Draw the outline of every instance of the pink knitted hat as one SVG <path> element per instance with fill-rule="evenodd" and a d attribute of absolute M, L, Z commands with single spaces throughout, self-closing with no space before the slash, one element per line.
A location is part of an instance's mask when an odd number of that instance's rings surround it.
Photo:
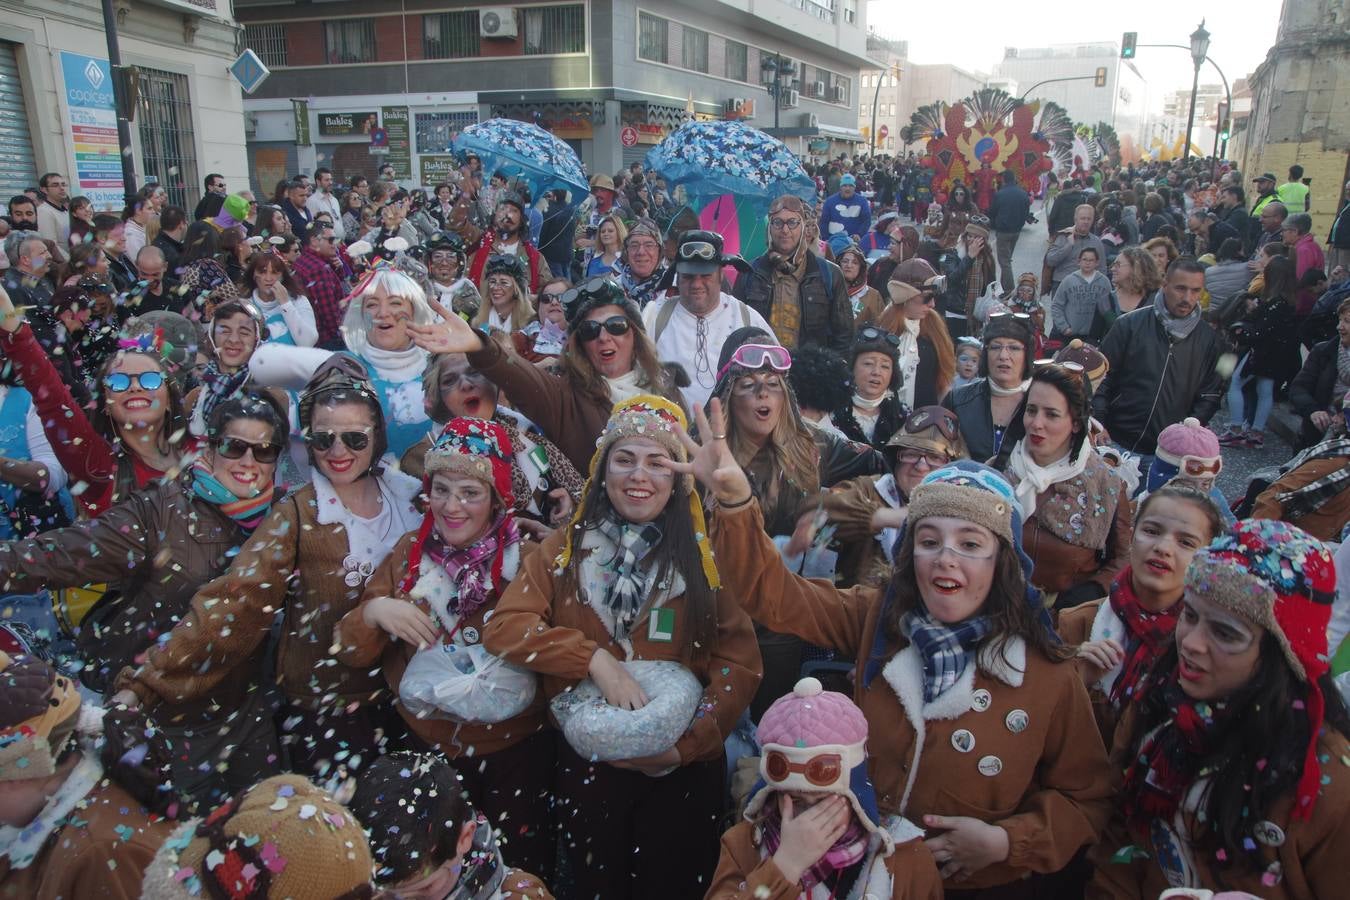
<path fill-rule="evenodd" d="M 1183 460 L 1188 457 L 1221 463 L 1221 450 L 1217 436 L 1194 417 L 1188 417 L 1183 422 L 1170 425 L 1164 429 L 1158 437 L 1156 453 L 1157 457 L 1180 468 Z"/>
<path fill-rule="evenodd" d="M 808 748 L 826 745 L 864 745 L 869 730 L 864 715 L 849 697 L 841 693 L 825 691 L 817 679 L 808 677 L 800 680 L 792 693 L 780 698 L 762 715 L 757 734 L 761 745 L 779 745 L 791 748 Z"/>

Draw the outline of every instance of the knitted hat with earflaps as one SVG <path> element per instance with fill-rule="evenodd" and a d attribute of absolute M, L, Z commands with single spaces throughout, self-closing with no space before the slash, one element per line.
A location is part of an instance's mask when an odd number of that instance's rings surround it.
<path fill-rule="evenodd" d="M 44 778 L 53 774 L 65 745 L 74 732 L 81 705 L 81 697 L 75 685 L 38 657 L 23 655 L 12 656 L 0 651 L 0 782 Z"/>
<path fill-rule="evenodd" d="M 515 504 L 512 479 L 513 448 L 510 438 L 504 427 L 492 421 L 458 416 L 450 421 L 425 456 L 424 490 L 429 494 L 434 475 L 439 472 L 478 480 L 493 491 L 502 513 L 497 523 L 499 541 L 491 572 L 493 584 L 501 584 L 503 557 L 507 542 L 502 539 L 513 523 Z M 415 541 L 409 550 L 408 571 L 400 589 L 409 593 L 417 583 L 424 547 L 434 528 L 434 516 L 428 508 Z"/>
<path fill-rule="evenodd" d="M 1326 705 L 1318 680 L 1329 670 L 1327 630 L 1336 593 L 1336 575 L 1333 557 L 1327 546 L 1302 530 L 1285 522 L 1261 519 L 1244 520 L 1197 552 L 1185 574 L 1185 595 L 1199 596 L 1267 630 L 1276 640 L 1293 675 L 1307 686 L 1308 696 L 1304 705 L 1309 725 L 1309 740 L 1292 815 L 1296 819 L 1310 820 L 1321 782 L 1321 770 L 1316 749 Z"/>
<path fill-rule="evenodd" d="M 599 489 L 597 478 L 603 481 L 602 467 L 608 450 L 622 438 L 639 437 L 651 440 L 663 447 L 677 462 L 687 462 L 688 456 L 680 436 L 687 428 L 687 419 L 679 406 L 659 396 L 643 393 L 615 405 L 609 421 L 596 442 L 597 448 L 590 462 L 587 482 L 582 493 L 585 498 L 594 489 Z M 705 576 L 711 590 L 720 589 L 720 579 L 713 557 L 702 505 L 691 476 L 684 476 L 684 483 L 689 499 L 691 516 Z M 563 570 L 570 564 L 574 548 L 573 537 L 581 528 L 581 518 L 585 505 L 584 501 L 578 507 L 568 527 L 563 547 L 555 561 L 558 570 Z"/>

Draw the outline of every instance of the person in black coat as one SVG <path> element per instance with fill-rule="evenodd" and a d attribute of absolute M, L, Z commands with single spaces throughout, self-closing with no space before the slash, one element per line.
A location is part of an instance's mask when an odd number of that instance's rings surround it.
<path fill-rule="evenodd" d="M 880 451 L 908 417 L 910 410 L 896 395 L 902 381 L 899 359 L 899 337 L 876 326 L 868 325 L 860 329 L 853 345 L 851 357 L 851 400 L 833 413 L 833 424 L 849 439 Z"/>
<path fill-rule="evenodd" d="M 942 405 L 957 414 L 971 459 L 982 462 L 992 459 L 1005 447 L 1012 447 L 1023 435 L 1022 413 L 1033 365 L 1035 344 L 1029 315 L 998 314 L 990 317 L 984 329 L 978 380 L 954 389 L 942 400 Z"/>
<path fill-rule="evenodd" d="M 1315 345 L 1288 389 L 1290 404 L 1302 419 L 1299 450 L 1321 441 L 1328 425 L 1335 419 L 1346 392 L 1337 390 L 1337 386 L 1350 384 L 1350 297 L 1338 305 L 1337 337 Z"/>

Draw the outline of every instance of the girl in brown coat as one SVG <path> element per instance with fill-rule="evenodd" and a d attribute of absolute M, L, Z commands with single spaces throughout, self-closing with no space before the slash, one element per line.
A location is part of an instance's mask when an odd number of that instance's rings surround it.
<path fill-rule="evenodd" d="M 505 666 L 490 708 L 484 708 L 482 692 L 439 703 L 418 686 L 443 675 L 447 686 L 456 674 L 448 659 L 458 653 L 473 660 L 496 601 L 519 570 L 524 541 L 515 513 L 510 462 L 510 437 L 498 423 L 474 418 L 452 418 L 425 459 L 428 511 L 420 530 L 404 536 L 368 582 L 361 605 L 347 613 L 337 631 L 340 661 L 360 672 L 380 665 L 401 715 L 416 738 L 455 762 L 471 799 L 505 835 L 515 862 L 549 879 L 556 851 L 550 806 L 556 756 L 554 732 L 547 730 L 543 697 L 536 692 L 534 674 Z"/>
<path fill-rule="evenodd" d="M 1270 900 L 1325 900 L 1346 895 L 1346 861 L 1350 856 L 1350 717 L 1329 673 L 1327 631 L 1336 585 L 1334 562 L 1327 546 L 1288 523 L 1249 518 L 1196 554 L 1186 574 L 1184 598 L 1173 644 L 1153 668 L 1118 729 L 1112 757 L 1124 774 L 1113 821 L 1089 857 L 1097 867 L 1086 896 L 1092 900 L 1151 900 L 1169 888 L 1244 892 Z"/>
<path fill-rule="evenodd" d="M 1046 363 L 1035 366 L 1022 418 L 1025 436 L 1014 445 L 1001 468 L 1015 488 L 1024 518 L 1022 542 L 1034 563 L 1032 582 L 1054 598 L 1054 605 L 1064 608 L 1104 596 L 1116 574 L 1127 564 L 1131 529 L 1131 510 L 1125 484 L 1094 450 L 1089 435 L 1089 388 L 1080 364 Z"/>
<path fill-rule="evenodd" d="M 1037 888 L 1036 876 L 1061 870 L 1081 847 L 1094 842 L 1109 812 L 1110 778 L 1104 749 L 1095 733 L 1088 695 L 1046 626 L 1038 594 L 1025 584 L 1030 562 L 1020 550 L 1020 519 L 1012 489 L 997 472 L 972 462 L 958 462 L 933 472 L 914 490 L 892 581 L 884 598 L 874 589 L 839 590 L 827 582 L 807 580 L 788 572 L 762 530 L 749 485 L 721 439 L 720 410 L 715 408 L 712 427 L 699 426 L 710 437 L 689 467 L 718 497 L 713 543 L 719 558 L 737 561 L 727 568 L 730 589 L 755 619 L 822 646 L 855 655 L 855 700 L 867 716 L 873 753 L 869 765 L 881 812 L 901 814 L 931 830 L 927 843 L 941 869 L 948 897 L 1020 897 Z"/>
<path fill-rule="evenodd" d="M 598 762 L 594 748 L 577 749 L 560 741 L 556 789 L 558 813 L 578 897 L 687 899 L 706 892 L 717 858 L 717 836 L 724 798 L 724 741 L 747 706 L 760 678 L 760 659 L 750 621 L 731 593 L 719 590 L 719 576 L 708 548 L 700 501 L 690 479 L 675 477 L 668 467 L 684 459 L 683 416 L 677 406 L 656 396 L 642 395 L 618 405 L 598 444 L 580 509 L 571 526 L 554 533 L 525 563 L 483 630 L 488 651 L 541 674 L 546 695 L 553 698 L 588 677 L 614 710 L 601 710 L 628 722 L 642 722 L 649 697 L 622 661 L 667 661 L 680 664 L 703 688 L 690 722 L 673 722 L 674 744 L 647 757 Z"/>
<path fill-rule="evenodd" d="M 1076 647 L 1078 668 L 1091 697 L 1104 744 L 1111 746 L 1116 724 L 1147 672 L 1172 643 L 1172 633 L 1181 610 L 1184 576 L 1194 554 L 1225 529 L 1222 516 L 1207 494 L 1173 482 L 1146 496 L 1136 515 L 1128 565 L 1113 580 L 1109 596 L 1061 612 L 1057 632 L 1069 647 Z"/>

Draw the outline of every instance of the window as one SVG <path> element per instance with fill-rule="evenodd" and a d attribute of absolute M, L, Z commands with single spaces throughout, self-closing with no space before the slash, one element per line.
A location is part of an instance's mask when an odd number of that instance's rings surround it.
<path fill-rule="evenodd" d="M 844 19 L 847 24 L 856 24 L 858 16 L 858 0 L 844 0 Z"/>
<path fill-rule="evenodd" d="M 524 54 L 531 55 L 570 53 L 583 53 L 586 48 L 585 21 L 585 8 L 583 4 L 526 8 L 524 12 L 525 43 Z"/>
<path fill-rule="evenodd" d="M 888 115 L 892 117 L 896 115 L 897 105 L 893 103 L 890 103 L 888 109 Z"/>
<path fill-rule="evenodd" d="M 416 152 L 421 154 L 434 153 L 447 153 L 454 137 L 465 128 L 477 123 L 478 117 L 475 112 L 438 112 L 434 113 L 417 113 L 414 120 Z"/>
<path fill-rule="evenodd" d="M 725 43 L 726 48 L 725 65 L 725 77 L 734 80 L 744 82 L 748 80 L 748 49 L 745 44 L 727 39 Z"/>
<path fill-rule="evenodd" d="M 423 56 L 428 59 L 472 58 L 480 55 L 479 15 L 476 10 L 423 15 Z"/>
<path fill-rule="evenodd" d="M 869 104 L 860 104 L 860 115 L 865 116 L 869 114 Z"/>
<path fill-rule="evenodd" d="M 198 174 L 188 77 L 181 74 L 162 71 L 142 66 L 140 72 L 139 110 L 137 116 L 145 175 L 154 177 L 167 190 L 171 204 L 190 210 L 200 196 L 201 184 Z"/>
<path fill-rule="evenodd" d="M 374 23 L 372 19 L 351 19 L 325 22 L 325 40 L 326 58 L 330 64 L 348 64 L 374 61 L 376 55 Z"/>
<path fill-rule="evenodd" d="M 668 21 L 664 19 L 644 13 L 639 13 L 639 43 L 638 54 L 640 59 L 662 63 L 668 63 Z"/>
<path fill-rule="evenodd" d="M 270 68 L 287 65 L 286 28 L 285 24 L 262 24 L 258 25 L 246 25 L 244 32 L 244 44 L 255 51 L 263 63 Z"/>
<path fill-rule="evenodd" d="M 684 68 L 704 73 L 708 73 L 709 36 L 707 32 L 691 28 L 686 26 L 683 30 L 682 57 L 682 64 Z"/>

